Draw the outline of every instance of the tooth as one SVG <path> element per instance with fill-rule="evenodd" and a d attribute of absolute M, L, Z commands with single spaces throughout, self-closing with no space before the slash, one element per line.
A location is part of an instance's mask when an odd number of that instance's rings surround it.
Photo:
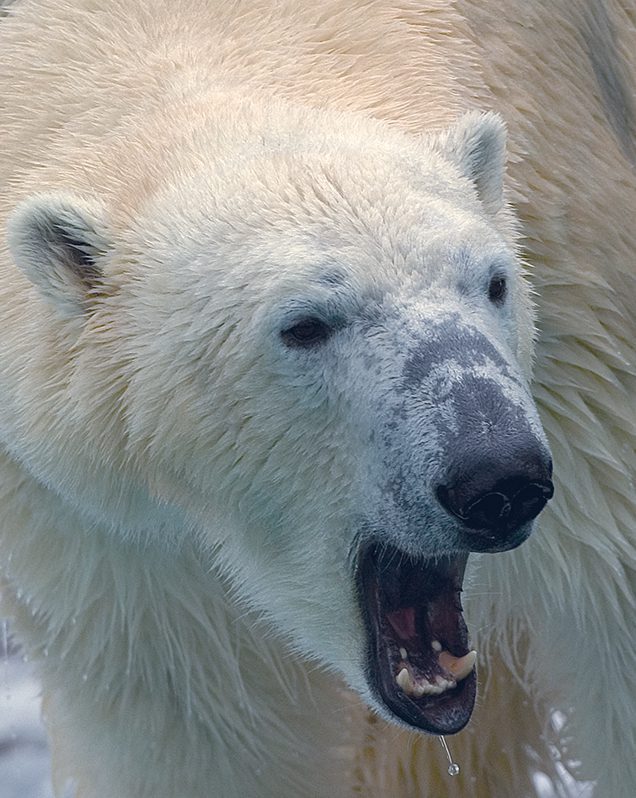
<path fill-rule="evenodd" d="M 448 679 L 439 674 L 436 675 L 434 684 L 424 677 L 416 679 L 406 666 L 401 669 L 395 678 L 397 684 L 405 694 L 419 698 L 425 695 L 438 695 L 454 687 L 472 671 L 476 660 L 476 652 L 472 651 L 463 657 L 458 658 L 443 650 L 439 656 L 439 664 L 448 671 L 452 678 Z"/>
<path fill-rule="evenodd" d="M 437 695 L 443 693 L 448 689 L 457 686 L 455 682 L 444 679 L 438 675 L 433 683 L 424 678 L 416 680 L 407 668 L 402 668 L 395 679 L 398 685 L 406 695 L 411 695 L 416 698 L 420 698 L 425 695 Z"/>
<path fill-rule="evenodd" d="M 444 691 L 445 687 L 432 683 L 425 679 L 416 681 L 407 668 L 402 668 L 395 679 L 398 685 L 406 695 L 412 695 L 417 698 L 427 695 L 438 694 Z"/>
<path fill-rule="evenodd" d="M 405 660 L 408 658 L 408 654 L 405 648 L 400 648 L 399 651 L 400 655 L 403 660 Z"/>
<path fill-rule="evenodd" d="M 477 651 L 473 650 L 462 657 L 455 657 L 447 651 L 442 651 L 439 655 L 439 664 L 448 671 L 458 682 L 464 679 L 470 674 L 474 667 L 477 656 Z"/>
<path fill-rule="evenodd" d="M 407 668 L 402 668 L 396 677 L 395 681 L 398 685 L 405 693 L 410 694 L 413 688 L 413 681 L 411 677 Z"/>
<path fill-rule="evenodd" d="M 414 688 L 414 695 L 417 697 L 421 697 L 426 694 L 426 695 L 430 695 L 435 694 L 442 691 L 436 686 L 426 681 L 417 683 Z"/>
<path fill-rule="evenodd" d="M 442 651 L 442 647 L 441 643 L 437 640 L 432 640 L 431 645 L 432 649 L 438 653 Z"/>

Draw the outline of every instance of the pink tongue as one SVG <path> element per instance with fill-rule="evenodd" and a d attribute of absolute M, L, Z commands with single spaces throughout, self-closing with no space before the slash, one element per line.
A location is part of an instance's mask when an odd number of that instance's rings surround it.
<path fill-rule="evenodd" d="M 386 617 L 396 633 L 401 640 L 407 640 L 416 637 L 415 624 L 415 607 L 402 608 L 391 613 L 387 613 Z"/>

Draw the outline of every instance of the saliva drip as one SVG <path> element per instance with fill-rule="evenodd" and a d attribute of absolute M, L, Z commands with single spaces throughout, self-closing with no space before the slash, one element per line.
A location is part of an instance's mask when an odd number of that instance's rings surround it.
<path fill-rule="evenodd" d="M 460 768 L 458 764 L 453 761 L 452 757 L 447 744 L 444 736 L 439 736 L 440 742 L 445 752 L 449 762 L 449 765 L 447 771 L 450 776 L 456 776 L 460 773 Z"/>

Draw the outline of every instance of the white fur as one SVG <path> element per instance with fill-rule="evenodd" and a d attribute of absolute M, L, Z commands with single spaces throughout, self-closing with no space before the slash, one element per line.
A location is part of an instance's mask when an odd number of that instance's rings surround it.
<path fill-rule="evenodd" d="M 544 11 L 540 5 L 435 4 L 427 14 L 411 3 L 229 4 L 194 0 L 140 4 L 19 0 L 0 23 L 0 94 L 3 98 L 0 215 L 9 232 L 1 257 L 3 333 L 0 344 L 3 600 L 42 676 L 59 780 L 73 776 L 80 796 L 171 797 L 415 795 L 429 785 L 434 794 L 508 796 L 529 792 L 529 749 L 545 752 L 539 735 L 550 700 L 571 711 L 575 750 L 604 798 L 630 798 L 634 793 L 632 674 L 636 663 L 627 620 L 633 611 L 634 421 L 633 224 L 616 224 L 634 203 L 634 188 L 619 145 L 612 137 L 586 56 L 569 31 L 590 23 L 579 8 Z M 461 114 L 476 107 L 499 109 L 512 134 L 510 193 L 519 209 L 527 254 L 535 262 L 541 325 L 536 391 L 556 461 L 557 497 L 540 533 L 514 553 L 474 558 L 467 600 L 485 688 L 471 727 L 452 741 L 465 781 L 436 783 L 443 762 L 427 740 L 399 735 L 371 716 L 339 680 L 367 694 L 361 666 L 362 633 L 351 582 L 352 517 L 375 503 L 378 462 L 369 459 L 369 429 L 387 405 L 377 391 L 399 360 L 390 340 L 412 340 L 426 320 L 459 313 L 469 327 L 485 331 L 516 376 L 504 389 L 533 416 L 520 374 L 529 375 L 534 332 L 532 310 L 516 256 L 516 224 L 502 198 L 504 129 L 495 115 Z M 322 361 L 285 350 L 278 335 L 287 323 L 318 307 L 351 325 Z M 583 93 L 563 109 L 547 101 L 555 81 L 542 51 L 517 23 L 530 13 L 547 49 L 559 24 L 566 42 L 553 52 L 558 63 L 578 65 L 566 83 Z M 99 271 L 80 281 L 64 238 L 41 235 L 52 227 L 84 232 Z M 496 313 L 483 297 L 493 262 L 506 270 L 512 289 L 505 310 Z M 371 350 L 356 325 L 371 312 L 383 319 L 384 336 Z M 444 536 L 434 524 L 425 545 L 441 551 Z M 408 519 L 392 533 L 414 546 Z M 328 273 L 344 280 L 339 290 L 320 281 Z M 601 183 L 605 217 L 593 203 Z M 407 435 L 396 446 L 413 458 Z"/>

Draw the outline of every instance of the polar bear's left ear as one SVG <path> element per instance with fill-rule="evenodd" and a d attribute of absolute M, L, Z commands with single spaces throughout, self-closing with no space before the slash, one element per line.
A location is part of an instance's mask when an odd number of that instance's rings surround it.
<path fill-rule="evenodd" d="M 487 213 L 494 215 L 500 210 L 503 204 L 503 186 L 506 157 L 506 129 L 502 118 L 494 112 L 468 112 L 446 130 L 434 137 L 433 146 L 459 167 L 462 174 L 474 183 L 479 197 Z"/>
<path fill-rule="evenodd" d="M 89 308 L 91 298 L 99 290 L 103 276 L 100 262 L 108 247 L 101 220 L 102 210 L 97 206 L 63 194 L 40 194 L 25 200 L 14 209 L 7 222 L 7 239 L 11 256 L 15 264 L 39 290 L 41 295 L 66 317 L 82 314 Z"/>

